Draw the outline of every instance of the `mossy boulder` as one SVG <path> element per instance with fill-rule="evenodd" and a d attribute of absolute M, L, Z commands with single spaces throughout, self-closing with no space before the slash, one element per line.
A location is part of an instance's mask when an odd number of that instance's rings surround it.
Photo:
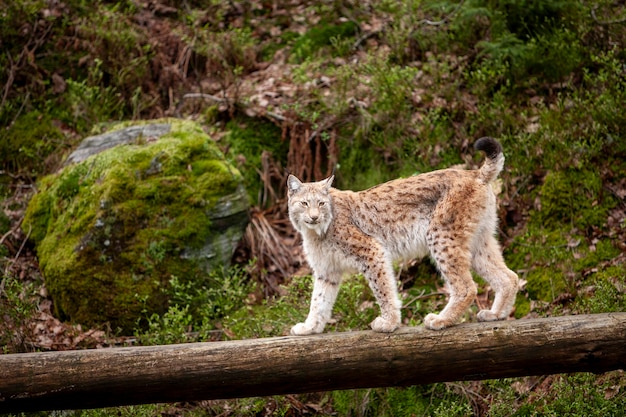
<path fill-rule="evenodd" d="M 23 226 L 35 243 L 42 271 L 57 314 L 63 318 L 87 325 L 109 323 L 112 329 L 131 332 L 141 317 L 166 310 L 168 301 L 165 294 L 172 276 L 183 282 L 206 280 L 210 270 L 222 267 L 228 263 L 248 221 L 248 201 L 241 174 L 227 162 L 212 140 L 193 122 L 169 119 L 138 124 L 119 124 L 105 134 L 85 139 L 79 148 L 69 157 L 66 166 L 57 173 L 41 179 L 38 192 L 29 204 Z"/>

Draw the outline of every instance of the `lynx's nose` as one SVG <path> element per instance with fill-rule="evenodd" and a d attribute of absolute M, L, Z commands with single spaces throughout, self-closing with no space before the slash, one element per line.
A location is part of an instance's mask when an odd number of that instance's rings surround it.
<path fill-rule="evenodd" d="M 319 217 L 319 210 L 315 209 L 311 209 L 309 212 L 309 217 L 310 217 L 312 221 L 317 221 Z"/>

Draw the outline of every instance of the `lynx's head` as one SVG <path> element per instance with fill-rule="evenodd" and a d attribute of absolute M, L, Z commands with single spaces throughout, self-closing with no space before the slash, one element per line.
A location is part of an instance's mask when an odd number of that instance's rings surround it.
<path fill-rule="evenodd" d="M 287 181 L 288 191 L 288 200 L 289 216 L 292 223 L 298 232 L 302 233 L 307 229 L 315 231 L 319 235 L 325 234 L 333 218 L 332 213 L 332 199 L 329 193 L 334 177 L 334 175 L 324 180 L 318 182 L 304 183 L 294 176 L 290 174 Z"/>

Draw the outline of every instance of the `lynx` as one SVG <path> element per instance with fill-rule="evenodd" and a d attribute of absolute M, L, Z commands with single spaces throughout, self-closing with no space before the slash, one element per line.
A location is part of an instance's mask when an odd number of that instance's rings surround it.
<path fill-rule="evenodd" d="M 322 332 L 330 317 L 344 273 L 360 273 L 364 275 L 380 308 L 380 315 L 369 325 L 376 332 L 394 332 L 401 324 L 401 306 L 392 262 L 430 255 L 449 288 L 449 302 L 439 314 L 430 313 L 424 319 L 425 328 L 437 330 L 454 325 L 476 297 L 477 288 L 472 278 L 471 269 L 484 278 L 495 292 L 492 309 L 478 311 L 478 321 L 492 321 L 506 319 L 512 311 L 518 287 L 518 276 L 505 265 L 498 242 L 494 237 L 497 227 L 496 198 L 490 184 L 501 172 L 504 162 L 501 144 L 494 139 L 486 137 L 475 142 L 475 148 L 486 153 L 487 159 L 478 170 L 446 169 L 388 182 L 360 192 L 342 191 L 331 187 L 334 176 L 318 182 L 304 183 L 291 174 L 287 179 L 289 217 L 296 230 L 301 234 L 306 258 L 313 271 L 314 284 L 309 313 L 305 321 L 292 327 L 291 335 L 304 335 Z"/>

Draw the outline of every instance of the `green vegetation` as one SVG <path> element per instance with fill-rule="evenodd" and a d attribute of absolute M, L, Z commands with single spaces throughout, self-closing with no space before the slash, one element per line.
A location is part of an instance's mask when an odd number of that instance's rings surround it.
<path fill-rule="evenodd" d="M 239 264 L 207 275 L 171 265 L 177 249 L 164 244 L 162 235 L 198 244 L 207 225 L 193 210 L 213 204 L 206 185 L 219 180 L 231 185 L 230 170 L 206 156 L 221 153 L 240 170 L 250 198 L 285 241 L 293 242 L 285 227 L 281 173 L 306 171 L 312 178 L 336 164 L 336 187 L 357 190 L 391 179 L 455 165 L 476 166 L 482 161 L 471 147 L 476 138 L 487 135 L 500 139 L 507 159 L 499 188 L 501 241 L 507 263 L 524 281 L 516 303 L 515 317 L 626 311 L 626 138 L 626 70 L 626 10 L 621 1 L 448 0 L 273 2 L 188 1 L 177 9 L 168 2 L 104 2 L 20 0 L 1 4 L 0 35 L 4 47 L 0 62 L 0 195 L 4 199 L 0 216 L 1 258 L 0 313 L 8 330 L 0 332 L 0 346 L 7 353 L 34 349 L 26 328 L 43 293 L 41 279 L 17 263 L 29 253 L 26 237 L 40 243 L 46 234 L 55 237 L 35 247 L 49 293 L 56 291 L 49 277 L 78 273 L 94 282 L 109 282 L 101 274 L 116 247 L 101 244 L 137 222 L 156 222 L 154 232 L 142 233 L 123 250 L 139 249 L 123 259 L 136 269 L 131 277 L 137 296 L 119 301 L 131 313 L 122 327 L 142 344 L 279 336 L 307 315 L 310 277 L 291 277 L 298 264 L 283 277 L 266 262 L 254 264 L 255 253 L 248 248 Z M 440 384 L 418 387 L 388 388 L 164 406 L 142 406 L 66 413 L 70 415 L 326 415 L 557 416 L 621 415 L 626 408 L 625 373 L 611 372 Z M 182 155 L 172 153 L 167 144 L 129 156 L 126 149 L 59 172 L 60 183 L 52 190 L 49 176 L 80 137 L 123 119 L 145 119 L 165 116 L 193 118 L 216 140 L 191 141 Z M 405 266 L 400 275 L 406 325 L 420 325 L 422 317 L 445 303 L 435 269 L 426 261 Z M 365 329 L 376 314 L 375 302 L 362 277 L 347 278 L 327 331 Z M 155 160 L 170 172 L 167 177 L 133 186 L 135 173 L 148 171 Z M 37 180 L 39 190 L 19 234 L 11 232 L 26 204 L 25 190 Z M 79 196 L 92 203 L 106 200 L 105 208 L 82 211 L 72 203 Z M 89 321 L 70 313 L 59 303 L 56 316 L 89 325 Z M 160 204 L 173 201 L 185 202 L 176 214 L 159 211 Z M 112 166 L 112 177 L 102 182 L 92 181 L 105 166 Z M 82 244 L 85 257 L 79 267 L 68 266 Z M 187 193 L 172 185 L 183 178 L 196 191 Z M 45 257 L 58 245 L 65 254 L 52 262 Z M 132 158 L 131 170 L 118 167 L 118 159 Z M 247 274 L 253 265 L 262 265 L 260 276 Z M 478 297 L 490 294 L 482 281 Z M 104 219 L 102 228 L 91 227 L 98 218 Z M 106 317 L 103 307 L 89 306 Z M 275 198 L 263 198 L 269 187 Z M 464 319 L 474 320 L 474 309 Z"/>
<path fill-rule="evenodd" d="M 273 124 L 257 119 L 242 117 L 229 121 L 227 125 L 229 149 L 227 156 L 243 173 L 245 186 L 250 196 L 250 201 L 261 202 L 260 196 L 263 190 L 263 184 L 259 172 L 270 163 L 276 163 L 279 167 L 287 164 L 288 142 L 280 139 L 281 135 L 280 129 Z"/>
<path fill-rule="evenodd" d="M 38 111 L 33 111 L 16 119 L 11 129 L 0 143 L 0 154 L 7 156 L 3 160 L 4 168 L 15 171 L 25 170 L 28 174 L 37 175 L 45 172 L 46 166 L 40 162 L 45 160 L 57 149 L 58 143 L 62 141 L 63 135 L 59 128 L 55 126 L 51 117 Z"/>
<path fill-rule="evenodd" d="M 172 277 L 167 287 L 162 290 L 169 300 L 169 308 L 163 314 L 152 313 L 148 317 L 138 320 L 135 334 L 142 345 L 154 345 L 180 343 L 202 340 L 211 340 L 213 333 L 222 333 L 215 327 L 219 320 L 242 311 L 249 301 L 249 296 L 255 289 L 241 268 L 235 266 L 227 270 L 214 270 L 209 274 L 208 279 L 183 282 L 177 277 Z M 142 325 L 145 320 L 147 326 Z M 143 310 L 144 315 L 148 312 Z"/>
<path fill-rule="evenodd" d="M 34 303 L 36 299 L 35 286 L 32 282 L 24 283 L 15 277 L 5 272 L 3 275 L 2 286 L 2 293 L 0 299 L 0 315 L 3 319 L 3 327 L 6 331 L 0 332 L 0 347 L 2 354 L 9 353 L 24 352 L 28 351 L 28 338 L 27 331 L 22 327 L 24 323 L 28 322 L 36 315 L 36 307 Z M 1 263 L 2 267 L 5 268 L 4 262 Z"/>
<path fill-rule="evenodd" d="M 291 58 L 296 62 L 300 63 L 306 60 L 310 60 L 319 55 L 327 48 L 334 46 L 331 50 L 332 55 L 339 55 L 340 50 L 344 50 L 345 55 L 345 45 L 342 49 L 340 45 L 342 41 L 346 40 L 354 42 L 353 36 L 356 34 L 358 28 L 354 22 L 349 21 L 337 24 L 329 23 L 322 23 L 309 29 L 306 33 L 295 40 L 291 53 Z"/>

